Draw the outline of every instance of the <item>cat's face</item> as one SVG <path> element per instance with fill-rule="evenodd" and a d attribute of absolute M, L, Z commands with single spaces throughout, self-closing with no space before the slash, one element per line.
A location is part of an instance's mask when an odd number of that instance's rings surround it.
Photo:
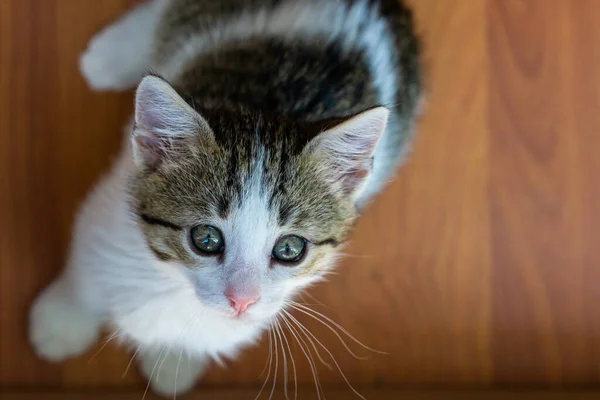
<path fill-rule="evenodd" d="M 201 115 L 186 104 L 167 83 L 155 77 L 146 77 L 138 89 L 136 104 L 136 126 L 133 134 L 134 156 L 139 171 L 132 188 L 135 205 L 148 246 L 167 267 L 179 268 L 188 278 L 200 303 L 212 311 L 233 318 L 263 320 L 275 315 L 293 293 L 318 279 L 333 266 L 337 254 L 357 216 L 355 201 L 370 174 L 373 153 L 379 137 L 385 128 L 387 109 L 377 108 L 325 129 L 323 124 L 301 124 L 278 118 L 267 119 L 253 113 L 203 110 Z"/>

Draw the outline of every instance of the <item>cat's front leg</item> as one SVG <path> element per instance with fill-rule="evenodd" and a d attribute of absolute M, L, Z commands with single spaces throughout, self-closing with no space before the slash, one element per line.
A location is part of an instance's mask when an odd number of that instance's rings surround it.
<path fill-rule="evenodd" d="M 43 359 L 56 362 L 82 354 L 95 342 L 98 337 L 107 312 L 106 299 L 98 282 L 92 279 L 95 275 L 93 266 L 102 266 L 101 272 L 110 261 L 98 256 L 108 254 L 110 248 L 104 241 L 112 236 L 107 234 L 109 217 L 116 205 L 115 196 L 111 193 L 117 193 L 114 174 L 102 181 L 83 204 L 77 217 L 67 266 L 56 279 L 45 288 L 36 298 L 29 315 L 29 339 L 36 353 Z"/>
<path fill-rule="evenodd" d="M 194 386 L 198 379 L 206 369 L 209 363 L 208 357 L 203 357 L 195 355 L 190 355 L 182 349 L 166 348 L 147 351 L 142 353 L 139 359 L 140 370 L 148 381 L 153 392 L 159 395 L 172 398 L 190 391 Z"/>
<path fill-rule="evenodd" d="M 56 362 L 82 354 L 95 342 L 98 337 L 102 320 L 99 315 L 85 308 L 82 302 L 77 298 L 73 281 L 65 274 L 54 281 L 42 292 L 36 300 L 31 310 L 29 332 L 30 341 L 38 356 L 49 361 Z"/>

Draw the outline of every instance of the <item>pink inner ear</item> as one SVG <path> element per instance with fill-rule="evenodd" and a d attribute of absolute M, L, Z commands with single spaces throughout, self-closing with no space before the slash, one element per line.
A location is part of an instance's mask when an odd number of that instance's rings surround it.
<path fill-rule="evenodd" d="M 158 130 L 163 130 L 167 128 L 161 118 L 159 113 L 153 106 L 150 102 L 142 98 L 139 100 L 137 112 L 136 117 L 136 123 L 142 128 L 152 133 L 157 133 Z"/>
<path fill-rule="evenodd" d="M 321 134 L 322 136 L 316 138 L 315 146 L 311 150 L 323 165 L 324 174 L 334 184 L 340 184 L 344 194 L 349 195 L 360 189 L 372 170 L 374 154 L 378 143 L 386 128 L 389 111 L 383 107 L 378 107 L 359 114 Z"/>
<path fill-rule="evenodd" d="M 343 175 L 341 179 L 342 181 L 342 189 L 346 195 L 351 194 L 368 176 L 372 170 L 373 158 L 366 160 L 362 160 L 363 167 L 352 170 Z M 360 165 L 361 161 L 357 161 L 357 165 Z"/>
<path fill-rule="evenodd" d="M 133 138 L 136 142 L 138 151 L 143 159 L 146 166 L 152 169 L 157 168 L 160 164 L 161 160 L 165 158 L 166 154 L 165 145 L 159 137 L 151 136 L 138 135 Z"/>

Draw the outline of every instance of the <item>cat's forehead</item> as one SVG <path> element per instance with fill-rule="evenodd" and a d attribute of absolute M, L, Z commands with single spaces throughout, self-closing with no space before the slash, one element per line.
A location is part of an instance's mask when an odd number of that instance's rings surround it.
<path fill-rule="evenodd" d="M 280 224 L 288 222 L 289 209 L 301 208 L 303 196 L 297 192 L 306 188 L 298 184 L 303 178 L 302 171 L 307 172 L 314 168 L 308 165 L 311 161 L 301 158 L 301 150 L 314 134 L 308 127 L 293 122 L 288 119 L 268 117 L 252 112 L 205 112 L 204 113 L 220 149 L 209 156 L 218 165 L 220 182 L 219 213 L 221 217 L 225 217 L 230 213 L 242 208 L 249 199 L 259 200 L 267 205 L 268 210 L 276 215 Z M 299 203 L 293 205 L 289 201 Z M 315 181 L 316 175 L 311 179 Z"/>
<path fill-rule="evenodd" d="M 237 194 L 238 200 L 230 206 L 227 213 L 219 216 L 218 222 L 226 237 L 230 238 L 229 254 L 236 258 L 242 256 L 247 261 L 260 262 L 264 256 L 263 246 L 267 246 L 279 236 L 282 229 L 278 221 L 277 213 L 273 206 L 269 204 L 268 190 L 262 187 L 265 183 L 262 176 L 264 172 L 257 167 L 253 172 L 248 180 L 244 183 L 243 190 Z"/>
<path fill-rule="evenodd" d="M 321 123 L 308 123 L 280 115 L 274 115 L 242 108 L 230 109 L 206 109 L 202 108 L 198 111 L 208 123 L 218 144 L 222 147 L 229 150 L 237 150 L 238 155 L 256 156 L 257 151 L 271 156 L 277 154 L 286 153 L 282 156 L 290 157 L 300 153 L 306 144 L 320 132 Z M 255 151 L 250 154 L 250 150 Z"/>

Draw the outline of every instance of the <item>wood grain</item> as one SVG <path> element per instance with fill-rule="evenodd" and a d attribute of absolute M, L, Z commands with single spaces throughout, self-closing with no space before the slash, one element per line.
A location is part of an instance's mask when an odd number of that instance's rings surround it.
<path fill-rule="evenodd" d="M 599 356 L 600 308 L 593 306 L 600 301 L 600 254 L 593 243 L 600 237 L 600 220 L 597 171 L 599 164 L 595 154 L 600 148 L 597 131 L 600 127 L 596 111 L 600 92 L 597 80 L 598 52 L 593 46 L 600 36 L 591 15 L 600 15 L 599 2 L 557 1 L 550 6 L 538 1 L 495 1 L 488 7 L 488 52 L 490 61 L 489 88 L 489 124 L 491 136 L 489 190 L 493 252 L 494 333 L 495 379 L 511 382 L 561 382 L 584 383 L 599 380 Z"/>
<path fill-rule="evenodd" d="M 419 28 L 425 38 L 429 101 L 411 158 L 387 191 L 371 206 L 356 229 L 346 258 L 329 282 L 313 289 L 307 303 L 323 302 L 313 308 L 335 319 L 365 344 L 391 354 L 373 354 L 349 342 L 353 350 L 370 358 L 356 361 L 329 330 L 302 314 L 295 315 L 331 350 L 350 381 L 360 387 L 389 385 L 600 384 L 600 193 L 600 134 L 600 2 L 591 0 L 413 0 Z M 86 192 L 106 168 L 118 149 L 123 126 L 132 110 L 131 93 L 93 93 L 86 86 L 77 70 L 77 59 L 90 37 L 129 7 L 136 0 L 0 0 L 0 311 L 0 387 L 107 390 L 127 388 L 139 393 L 145 386 L 134 367 L 122 378 L 131 354 L 110 343 L 94 357 L 101 344 L 79 358 L 54 366 L 36 359 L 26 341 L 27 310 L 36 293 L 62 269 L 70 237 L 73 214 Z M 215 366 L 202 381 L 201 387 L 253 386 L 263 383 L 259 374 L 268 356 L 268 344 L 265 340 L 222 368 Z M 313 385 L 311 370 L 298 346 L 293 347 L 300 384 Z M 320 379 L 332 392 L 346 384 L 339 372 L 319 367 Z"/>

